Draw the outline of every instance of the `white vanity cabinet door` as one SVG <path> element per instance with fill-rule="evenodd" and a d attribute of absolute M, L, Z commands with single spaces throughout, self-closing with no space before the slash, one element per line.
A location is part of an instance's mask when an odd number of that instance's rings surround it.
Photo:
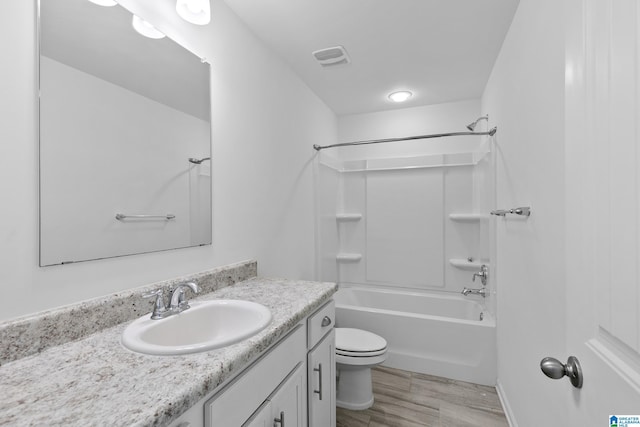
<path fill-rule="evenodd" d="M 270 398 L 271 406 L 272 421 L 274 427 L 304 427 L 306 392 L 306 375 L 305 364 L 301 363 L 291 375 L 285 381 Z"/>
<path fill-rule="evenodd" d="M 304 420 L 305 411 L 304 404 L 306 398 L 305 363 L 300 363 L 296 368 L 252 416 L 241 427 L 305 427 Z"/>
<path fill-rule="evenodd" d="M 242 427 L 273 427 L 272 406 L 270 401 L 266 401 L 252 416 L 249 420 L 242 425 Z"/>
<path fill-rule="evenodd" d="M 308 354 L 308 399 L 309 427 L 335 427 L 336 423 L 335 401 L 336 395 L 336 386 L 335 381 L 336 377 L 335 366 L 335 331 L 331 330 L 319 344 L 312 350 Z"/>
<path fill-rule="evenodd" d="M 252 414 L 267 401 L 273 402 L 274 390 L 279 390 L 295 372 L 305 365 L 306 351 L 306 337 L 305 328 L 300 325 L 283 340 L 270 350 L 230 383 L 204 403 L 205 427 L 239 427 L 252 418 Z M 304 383 L 306 388 L 306 377 Z"/>

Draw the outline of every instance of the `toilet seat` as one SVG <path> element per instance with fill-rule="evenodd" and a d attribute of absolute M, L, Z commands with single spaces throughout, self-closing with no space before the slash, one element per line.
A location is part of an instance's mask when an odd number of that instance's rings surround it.
<path fill-rule="evenodd" d="M 336 336 L 336 354 L 349 357 L 374 357 L 379 356 L 385 353 L 387 349 L 387 343 L 385 339 L 373 333 L 367 331 L 351 328 L 335 328 Z"/>
<path fill-rule="evenodd" d="M 336 346 L 336 354 L 351 357 L 371 357 L 378 356 L 385 353 L 386 351 L 386 347 L 380 350 L 374 351 L 363 352 L 359 352 L 347 351 L 339 349 Z"/>

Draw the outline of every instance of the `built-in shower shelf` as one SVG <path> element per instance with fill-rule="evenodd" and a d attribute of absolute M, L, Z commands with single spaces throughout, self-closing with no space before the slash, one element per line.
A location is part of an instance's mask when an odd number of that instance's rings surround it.
<path fill-rule="evenodd" d="M 341 253 L 337 254 L 336 259 L 339 262 L 358 262 L 362 259 L 362 255 L 361 254 L 353 253 Z"/>
<path fill-rule="evenodd" d="M 478 213 L 451 213 L 450 215 L 449 213 L 449 217 L 452 221 L 461 222 L 475 222 L 480 221 L 482 215 Z"/>
<path fill-rule="evenodd" d="M 484 263 L 477 261 L 470 261 L 467 259 L 450 259 L 449 261 L 451 265 L 457 268 L 468 270 L 478 270 L 483 264 L 487 265 Z"/>
<path fill-rule="evenodd" d="M 362 214 L 358 213 L 340 213 L 336 215 L 336 220 L 339 221 L 343 222 L 352 221 L 358 221 L 362 218 Z"/>

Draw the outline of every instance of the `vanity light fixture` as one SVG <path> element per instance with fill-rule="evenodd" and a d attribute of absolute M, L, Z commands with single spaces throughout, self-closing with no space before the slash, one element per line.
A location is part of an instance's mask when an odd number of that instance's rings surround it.
<path fill-rule="evenodd" d="M 116 1 L 112 0 L 88 0 L 91 2 L 97 5 L 108 7 L 110 7 L 114 6 L 118 4 Z"/>
<path fill-rule="evenodd" d="M 179 16 L 189 22 L 198 25 L 206 25 L 211 21 L 210 0 L 176 0 L 176 10 Z"/>
<path fill-rule="evenodd" d="M 165 37 L 165 35 L 148 22 L 135 15 L 133 15 L 132 25 L 135 30 L 140 34 L 146 37 L 154 39 L 160 39 Z"/>
<path fill-rule="evenodd" d="M 389 99 L 397 103 L 404 102 L 411 98 L 413 94 L 409 91 L 399 91 L 389 94 L 388 97 Z"/>

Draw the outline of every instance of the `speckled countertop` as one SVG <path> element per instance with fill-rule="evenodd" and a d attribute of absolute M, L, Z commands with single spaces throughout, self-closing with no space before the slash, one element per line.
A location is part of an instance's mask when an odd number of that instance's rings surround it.
<path fill-rule="evenodd" d="M 240 299 L 261 303 L 271 310 L 273 318 L 269 326 L 253 337 L 219 350 L 180 356 L 149 356 L 129 351 L 120 344 L 120 337 L 129 321 L 93 334 L 83 339 L 49 348 L 36 355 L 28 356 L 0 366 L 0 425 L 23 426 L 152 426 L 168 424 L 227 379 L 242 370 L 244 366 L 281 337 L 301 320 L 323 304 L 337 289 L 336 284 L 276 279 L 254 278 L 207 294 L 194 300 L 224 299 Z"/>

